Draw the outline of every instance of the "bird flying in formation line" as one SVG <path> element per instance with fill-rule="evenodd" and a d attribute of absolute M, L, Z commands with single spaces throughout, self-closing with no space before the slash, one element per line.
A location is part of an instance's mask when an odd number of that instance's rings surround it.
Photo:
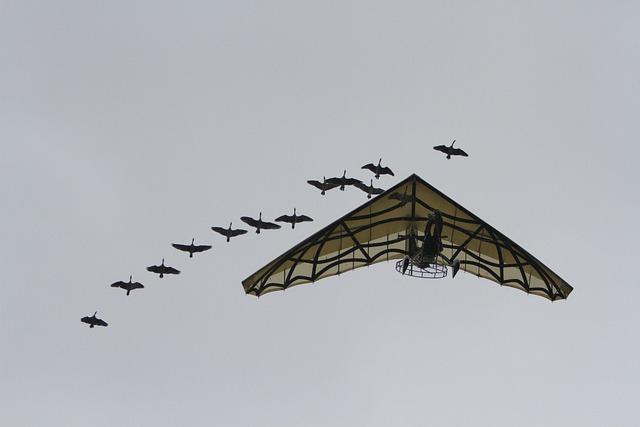
<path fill-rule="evenodd" d="M 232 223 L 230 223 L 229 227 L 226 229 L 221 227 L 215 226 L 211 227 L 211 229 L 215 232 L 220 234 L 226 237 L 226 241 L 229 242 L 232 237 L 234 237 L 242 235 L 247 233 L 247 230 L 243 229 L 232 229 Z"/>
<path fill-rule="evenodd" d="M 367 185 L 363 183 L 357 184 L 355 184 L 355 186 L 364 192 L 367 193 L 367 198 L 371 198 L 373 193 L 373 195 L 377 195 L 383 193 L 384 191 L 383 189 L 374 187 L 372 182 L 374 181 L 371 178 L 370 185 Z"/>
<path fill-rule="evenodd" d="M 390 168 L 381 166 L 381 162 L 382 158 L 380 158 L 378 164 L 376 165 L 369 163 L 361 167 L 361 169 L 367 169 L 374 173 L 376 179 L 380 179 L 380 175 L 389 175 L 394 176 L 394 174 Z"/>
<path fill-rule="evenodd" d="M 323 175 L 323 179 L 322 182 L 320 182 L 316 180 L 308 180 L 307 183 L 315 187 L 320 190 L 321 190 L 321 195 L 325 195 L 325 192 L 330 190 L 339 186 L 339 184 L 334 184 L 327 182 L 327 181 Z"/>
<path fill-rule="evenodd" d="M 451 159 L 451 156 L 461 156 L 468 157 L 468 154 L 463 150 L 458 148 L 454 148 L 453 146 L 456 141 L 455 139 L 451 144 L 450 146 L 441 145 L 433 147 L 434 150 L 441 151 L 441 152 L 447 154 L 446 159 Z"/>
<path fill-rule="evenodd" d="M 314 220 L 313 219 L 305 215 L 297 215 L 296 212 L 296 208 L 294 208 L 294 210 L 293 215 L 283 215 L 275 219 L 276 222 L 284 222 L 289 223 L 292 225 L 292 229 L 294 229 L 296 223 L 306 222 L 310 222 Z"/>
<path fill-rule="evenodd" d="M 164 265 L 164 257 L 162 260 L 162 264 L 160 265 L 155 265 L 147 267 L 147 270 L 154 273 L 159 274 L 159 278 L 163 278 L 165 274 L 180 274 L 180 271 L 172 267 Z"/>
<path fill-rule="evenodd" d="M 334 177 L 327 180 L 325 181 L 330 184 L 335 184 L 341 186 L 338 188 L 342 191 L 346 190 L 345 189 L 345 186 L 354 185 L 358 183 L 363 183 L 359 180 L 354 178 L 350 178 L 346 177 L 346 170 L 344 170 L 342 177 Z"/>
<path fill-rule="evenodd" d="M 132 282 L 132 277 L 131 275 L 128 282 L 120 281 L 111 284 L 111 287 L 117 288 L 121 288 L 127 291 L 126 294 L 128 296 L 132 290 L 137 289 L 141 289 L 145 287 L 140 283 L 138 282 Z"/>
<path fill-rule="evenodd" d="M 190 245 L 180 244 L 173 243 L 172 246 L 178 250 L 189 253 L 189 257 L 191 258 L 193 257 L 193 253 L 197 253 L 201 252 L 206 251 L 213 247 L 209 245 L 194 245 L 194 237 Z"/>
<path fill-rule="evenodd" d="M 246 216 L 241 217 L 240 219 L 247 224 L 252 227 L 256 228 L 256 233 L 259 235 L 262 229 L 280 229 L 281 227 L 280 225 L 270 222 L 261 220 L 261 211 L 257 220 L 253 218 Z"/>
<path fill-rule="evenodd" d="M 96 326 L 100 326 L 107 327 L 108 325 L 105 321 L 101 319 L 96 317 L 97 311 L 91 316 L 86 316 L 81 318 L 81 322 L 88 324 L 90 328 L 94 328 Z"/>

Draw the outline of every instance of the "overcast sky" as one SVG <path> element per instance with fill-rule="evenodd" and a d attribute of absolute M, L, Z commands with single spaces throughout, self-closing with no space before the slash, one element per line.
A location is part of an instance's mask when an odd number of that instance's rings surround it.
<path fill-rule="evenodd" d="M 636 1 L 598 2 L 252 1 L 21 1 L 0 0 L 0 210 L 2 289 L 0 300 L 0 424 L 10 426 L 297 426 L 637 426 L 640 395 L 639 285 L 636 273 L 640 173 L 637 168 L 640 95 L 640 4 Z M 390 262 L 258 298 L 244 294 L 240 281 L 302 239 L 367 200 L 357 189 L 322 196 L 304 181 L 347 173 L 362 179 L 370 177 L 360 166 L 382 157 L 397 175 L 379 182 L 385 189 L 414 172 L 524 247 L 575 287 L 568 301 L 553 302 L 462 273 L 453 280 L 430 281 L 399 277 Z M 247 234 L 228 244 L 208 227 L 239 225 L 241 215 L 275 217 L 296 208 L 316 221 L 291 229 Z M 169 247 L 172 242 L 189 243 L 193 238 L 214 248 L 191 259 Z M 448 161 L 430 147 L 455 140 L 471 157 Z M 184 273 L 161 280 L 144 269 L 164 259 Z M 131 275 L 146 287 L 129 295 L 108 285 Z M 78 320 L 97 311 L 110 327 L 90 329 Z"/>

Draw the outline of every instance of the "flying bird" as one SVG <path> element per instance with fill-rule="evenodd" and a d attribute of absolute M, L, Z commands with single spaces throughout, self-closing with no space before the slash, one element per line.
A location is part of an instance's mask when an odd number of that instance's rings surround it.
<path fill-rule="evenodd" d="M 144 287 L 141 283 L 137 282 L 132 282 L 132 276 L 130 276 L 129 282 L 119 281 L 112 284 L 111 283 L 111 287 L 117 288 L 121 288 L 127 291 L 126 295 L 128 296 L 129 295 L 131 290 L 144 288 Z"/>
<path fill-rule="evenodd" d="M 308 180 L 307 183 L 321 190 L 321 195 L 325 195 L 325 192 L 334 188 L 338 186 L 340 184 L 331 184 L 326 181 L 325 177 L 323 177 L 323 181 L 321 182 L 320 182 L 316 180 Z"/>
<path fill-rule="evenodd" d="M 232 229 L 232 223 L 230 223 L 229 228 L 225 229 L 221 227 L 216 227 L 218 226 L 211 227 L 212 230 L 226 237 L 226 241 L 229 242 L 232 237 L 234 237 L 248 233 L 247 232 L 247 230 L 241 229 Z"/>
<path fill-rule="evenodd" d="M 335 184 L 341 186 L 338 188 L 342 191 L 344 191 L 346 185 L 355 185 L 358 183 L 363 183 L 359 180 L 354 178 L 347 178 L 346 175 L 346 170 L 345 170 L 342 177 L 334 177 L 327 180 L 325 181 L 330 184 Z"/>
<path fill-rule="evenodd" d="M 189 257 L 192 258 L 193 257 L 193 253 L 197 253 L 201 252 L 206 251 L 212 248 L 212 246 L 208 245 L 194 245 L 194 240 L 196 239 L 192 239 L 192 241 L 190 245 L 178 244 L 172 244 L 173 247 L 181 251 L 187 252 L 189 253 Z"/>
<path fill-rule="evenodd" d="M 147 267 L 147 271 L 149 271 L 158 274 L 160 278 L 164 278 L 164 274 L 180 274 L 180 271 L 172 267 L 166 266 L 164 264 L 164 257 L 162 260 L 162 264 L 158 266 L 159 265 L 155 265 Z"/>
<path fill-rule="evenodd" d="M 105 321 L 96 317 L 97 311 L 91 316 L 86 316 L 81 318 L 81 322 L 88 324 L 90 328 L 94 328 L 96 326 L 100 326 L 107 327 L 108 325 Z"/>
<path fill-rule="evenodd" d="M 261 211 L 258 220 L 245 216 L 239 218 L 244 222 L 250 226 L 256 228 L 256 233 L 259 234 L 262 229 L 279 229 L 282 227 L 279 225 L 271 222 L 263 221 L 261 218 Z"/>
<path fill-rule="evenodd" d="M 355 184 L 355 186 L 366 193 L 367 193 L 367 198 L 371 198 L 373 194 L 377 195 L 382 193 L 385 191 L 382 189 L 374 187 L 372 183 L 373 182 L 372 178 L 369 186 L 363 183 Z"/>
<path fill-rule="evenodd" d="M 381 161 L 382 159 L 380 158 L 378 163 L 379 164 L 375 165 L 371 163 L 365 165 L 361 167 L 363 169 L 367 169 L 374 173 L 376 179 L 379 179 L 380 175 L 389 175 L 394 176 L 394 174 L 390 168 L 381 166 Z"/>
<path fill-rule="evenodd" d="M 455 139 L 450 146 L 441 145 L 433 147 L 435 150 L 443 152 L 443 153 L 447 154 L 446 158 L 449 159 L 453 156 L 461 156 L 468 157 L 468 154 L 463 150 L 458 148 L 454 148 L 453 146 L 456 141 Z"/>
<path fill-rule="evenodd" d="M 296 212 L 296 208 L 294 208 L 294 210 L 293 215 L 289 216 L 290 215 L 283 215 L 275 219 L 276 222 L 284 222 L 289 223 L 292 225 L 292 229 L 294 229 L 296 223 L 306 222 L 310 222 L 314 220 L 313 219 L 305 215 L 297 215 Z"/>

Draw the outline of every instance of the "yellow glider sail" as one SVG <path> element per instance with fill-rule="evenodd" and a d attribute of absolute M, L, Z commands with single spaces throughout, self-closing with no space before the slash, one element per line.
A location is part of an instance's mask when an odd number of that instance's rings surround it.
<path fill-rule="evenodd" d="M 419 237 L 425 226 L 428 216 L 435 210 L 439 210 L 443 219 L 442 241 L 443 249 L 439 256 L 439 262 L 450 265 L 455 260 L 460 261 L 460 270 L 552 300 L 566 299 L 572 290 L 571 286 L 525 250 L 485 222 L 414 174 L 301 242 L 260 269 L 242 282 L 246 293 L 258 296 L 277 290 L 283 290 L 296 285 L 314 282 L 320 279 L 379 262 L 403 258 L 409 251 L 409 237 L 411 233 Z"/>

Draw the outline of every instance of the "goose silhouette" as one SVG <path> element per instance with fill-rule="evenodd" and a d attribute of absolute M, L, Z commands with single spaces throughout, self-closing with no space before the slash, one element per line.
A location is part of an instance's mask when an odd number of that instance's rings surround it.
<path fill-rule="evenodd" d="M 111 287 L 117 288 L 121 288 L 127 291 L 126 294 L 128 296 L 132 290 L 137 289 L 141 289 L 145 287 L 140 283 L 138 282 L 132 282 L 132 277 L 131 275 L 128 282 L 120 281 L 111 284 Z"/>
<path fill-rule="evenodd" d="M 335 184 L 341 186 L 338 188 L 342 191 L 346 190 L 345 189 L 345 186 L 351 185 L 355 185 L 358 183 L 363 183 L 359 180 L 354 178 L 347 178 L 346 175 L 346 170 L 344 170 L 342 177 L 334 177 L 327 180 L 325 181 L 330 184 Z"/>
<path fill-rule="evenodd" d="M 369 163 L 361 167 L 361 169 L 367 169 L 374 173 L 376 179 L 379 179 L 380 175 L 385 175 L 385 174 L 389 175 L 394 176 L 394 174 L 390 168 L 381 166 L 381 162 L 382 158 L 380 158 L 378 164 L 376 165 Z"/>
<path fill-rule="evenodd" d="M 152 272 L 158 274 L 160 278 L 163 278 L 165 274 L 180 274 L 180 271 L 172 267 L 166 266 L 164 264 L 164 257 L 162 260 L 162 264 L 160 265 L 155 265 L 147 267 L 147 271 Z"/>
<path fill-rule="evenodd" d="M 257 220 L 250 217 L 244 216 L 239 218 L 244 222 L 250 226 L 256 228 L 256 233 L 259 234 L 262 229 L 279 229 L 282 227 L 279 225 L 271 222 L 263 221 L 261 218 L 261 211 Z"/>
<path fill-rule="evenodd" d="M 323 175 L 323 180 L 324 181 L 320 182 L 316 180 L 308 180 L 307 183 L 321 190 L 321 195 L 325 195 L 325 192 L 337 187 L 339 184 L 329 184 Z"/>
<path fill-rule="evenodd" d="M 231 222 L 228 229 L 227 229 L 220 227 L 215 226 L 211 227 L 212 230 L 226 237 L 226 241 L 229 242 L 232 237 L 234 237 L 242 235 L 247 233 L 247 230 L 241 229 L 232 229 L 232 224 Z"/>
<path fill-rule="evenodd" d="M 94 328 L 96 326 L 100 326 L 107 327 L 108 325 L 105 321 L 101 319 L 96 317 L 97 311 L 91 316 L 86 316 L 81 318 L 81 322 L 88 324 L 90 328 Z"/>
<path fill-rule="evenodd" d="M 293 215 L 283 215 L 275 219 L 276 222 L 284 222 L 289 223 L 292 225 L 292 229 L 294 229 L 296 223 L 306 222 L 310 222 L 314 220 L 313 219 L 305 215 L 297 215 L 296 212 L 296 208 L 294 208 L 294 210 Z"/>
<path fill-rule="evenodd" d="M 209 245 L 194 245 L 194 237 L 190 245 L 178 244 L 173 243 L 172 246 L 178 250 L 189 253 L 189 257 L 192 258 L 194 253 L 198 253 L 200 252 L 207 251 L 213 247 Z"/>
<path fill-rule="evenodd" d="M 369 186 L 363 183 L 355 184 L 354 185 L 361 190 L 366 193 L 367 193 L 367 198 L 371 198 L 373 194 L 377 195 L 382 193 L 385 191 L 382 189 L 374 187 L 372 183 L 373 182 L 372 178 Z"/>
<path fill-rule="evenodd" d="M 433 147 L 435 151 L 436 150 L 446 154 L 446 159 L 451 159 L 451 156 L 461 156 L 468 157 L 468 154 L 463 150 L 458 148 L 454 148 L 453 146 L 456 141 L 455 139 L 451 144 L 450 146 L 441 145 Z"/>

